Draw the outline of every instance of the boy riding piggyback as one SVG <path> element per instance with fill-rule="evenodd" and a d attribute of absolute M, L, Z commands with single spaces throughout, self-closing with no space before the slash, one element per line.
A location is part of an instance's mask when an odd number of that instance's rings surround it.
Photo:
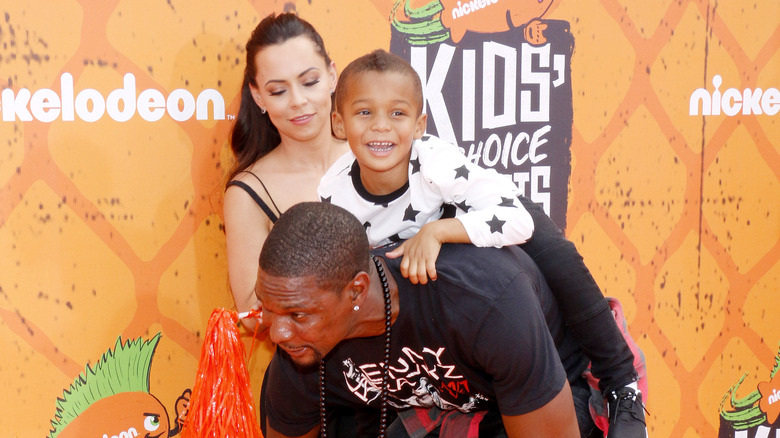
<path fill-rule="evenodd" d="M 633 438 L 646 436 L 642 395 L 638 388 L 633 354 L 617 325 L 608 304 L 577 251 L 539 206 L 521 195 L 514 183 L 494 171 L 482 168 L 468 160 L 455 146 L 425 133 L 427 116 L 423 111 L 422 87 L 418 75 L 406 61 L 385 51 L 377 50 L 354 61 L 340 74 L 335 94 L 336 107 L 332 117 L 334 134 L 348 140 L 352 152 L 341 157 L 322 178 L 318 191 L 320 198 L 349 210 L 363 223 L 372 247 L 399 244 L 385 255 L 390 258 L 402 257 L 401 272 L 415 284 L 437 279 L 435 264 L 442 243 L 471 243 L 478 246 L 501 246 L 518 245 L 532 257 L 543 273 L 555 296 L 567 326 L 592 362 L 591 369 L 609 406 L 609 437 Z M 455 210 L 454 217 L 442 217 L 447 205 Z"/>

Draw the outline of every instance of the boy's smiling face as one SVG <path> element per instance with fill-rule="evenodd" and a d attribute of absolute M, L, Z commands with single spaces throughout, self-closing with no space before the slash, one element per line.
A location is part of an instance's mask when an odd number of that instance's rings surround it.
<path fill-rule="evenodd" d="M 416 95 L 412 82 L 406 75 L 396 72 L 365 71 L 353 75 L 342 103 L 333 115 L 333 128 L 336 135 L 347 140 L 360 165 L 362 183 L 371 194 L 380 195 L 391 193 L 405 184 L 408 178 L 407 172 L 412 142 L 422 137 L 426 128 L 427 115 L 421 113 L 422 103 Z"/>

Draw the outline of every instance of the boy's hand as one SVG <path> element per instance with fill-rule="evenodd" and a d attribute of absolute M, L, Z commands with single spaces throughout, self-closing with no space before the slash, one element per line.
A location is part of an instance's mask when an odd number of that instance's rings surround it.
<path fill-rule="evenodd" d="M 432 229 L 426 225 L 422 227 L 416 235 L 405 241 L 399 246 L 392 251 L 386 254 L 388 258 L 395 258 L 403 256 L 400 267 L 402 275 L 407 278 L 414 284 L 427 284 L 429 278 L 436 281 L 437 276 L 435 265 L 442 243 L 436 236 Z"/>
<path fill-rule="evenodd" d="M 432 236 L 424 237 L 420 233 L 407 240 L 394 250 L 385 254 L 390 258 L 403 257 L 400 267 L 401 273 L 404 277 L 409 279 L 414 284 L 426 284 L 429 278 L 436 281 L 437 276 L 435 266 L 435 262 L 441 246 L 440 242 Z"/>
<path fill-rule="evenodd" d="M 413 284 L 426 284 L 429 277 L 432 281 L 437 279 L 435 263 L 441 248 L 442 243 L 470 243 L 469 237 L 462 223 L 457 218 L 447 218 L 433 221 L 423 225 L 417 234 L 404 242 L 398 247 L 385 255 L 389 258 L 403 257 L 401 264 L 401 272 L 404 277 L 409 279 Z"/>

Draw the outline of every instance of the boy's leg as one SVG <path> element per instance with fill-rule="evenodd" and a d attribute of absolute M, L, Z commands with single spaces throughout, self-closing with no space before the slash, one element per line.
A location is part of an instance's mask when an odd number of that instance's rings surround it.
<path fill-rule="evenodd" d="M 526 198 L 520 197 L 522 203 L 533 218 L 534 230 L 532 238 L 521 246 L 540 268 L 554 295 L 567 327 L 585 353 L 591 360 L 591 373 L 599 379 L 599 388 L 608 400 L 612 411 L 609 415 L 610 425 L 609 438 L 645 437 L 647 433 L 643 409 L 641 405 L 641 394 L 635 391 L 637 375 L 634 366 L 634 356 L 618 327 L 609 305 L 573 243 L 569 241 L 539 206 Z"/>
<path fill-rule="evenodd" d="M 521 246 L 540 268 L 556 299 L 568 329 L 592 362 L 592 374 L 600 379 L 599 386 L 602 391 L 611 392 L 636 380 L 636 374 L 633 363 L 634 356 L 618 328 L 607 302 L 573 243 L 569 241 L 546 214 L 540 206 L 526 198 L 520 197 L 521 202 L 533 218 L 535 228 L 532 238 Z"/>

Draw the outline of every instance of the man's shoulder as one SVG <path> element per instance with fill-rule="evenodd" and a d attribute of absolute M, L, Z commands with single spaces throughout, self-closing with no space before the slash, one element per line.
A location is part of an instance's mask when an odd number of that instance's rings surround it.
<path fill-rule="evenodd" d="M 444 287 L 455 288 L 472 292 L 484 297 L 497 297 L 502 294 L 505 289 L 511 285 L 517 286 L 517 277 L 523 277 L 523 284 L 527 284 L 530 290 L 538 288 L 543 280 L 540 272 L 531 259 L 518 246 L 511 246 L 502 248 L 484 247 L 479 247 L 469 244 L 443 244 L 436 262 L 437 278 L 433 283 L 438 287 Z"/>
<path fill-rule="evenodd" d="M 443 244 L 437 261 L 437 270 L 463 272 L 474 271 L 491 273 L 495 272 L 514 276 L 520 272 L 536 273 L 538 269 L 527 254 L 517 244 L 500 248 L 490 247 L 480 247 L 470 244 Z"/>

